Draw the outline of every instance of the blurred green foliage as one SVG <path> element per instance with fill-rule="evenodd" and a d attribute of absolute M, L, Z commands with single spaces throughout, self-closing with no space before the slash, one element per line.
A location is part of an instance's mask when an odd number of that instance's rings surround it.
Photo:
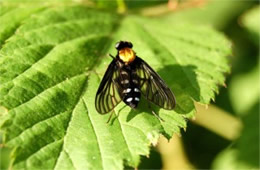
<path fill-rule="evenodd" d="M 243 124 L 244 127 L 238 140 L 233 143 L 233 144 L 223 151 L 217 156 L 215 161 L 213 163 L 213 169 L 227 169 L 231 170 L 242 169 L 257 169 L 259 166 L 259 111 L 259 102 L 256 102 L 250 109 L 250 110 L 245 111 L 246 113 L 241 117 Z"/>
<path fill-rule="evenodd" d="M 235 19 L 237 23 L 237 17 L 241 15 L 241 12 L 247 9 L 252 6 L 252 3 L 250 3 L 243 1 L 238 1 L 235 3 L 231 0 L 225 0 L 221 1 L 217 0 L 211 0 L 209 1 L 204 2 L 206 3 L 200 5 L 193 8 L 189 8 L 178 11 L 168 15 L 163 16 L 161 17 L 166 19 L 170 22 L 183 23 L 194 23 L 200 25 L 207 25 L 215 28 L 222 31 L 225 31 L 225 29 L 229 29 L 230 25 L 232 27 L 231 23 L 232 23 Z"/>
<path fill-rule="evenodd" d="M 255 42 L 258 47 L 259 45 L 259 40 L 260 34 L 259 30 L 260 26 L 259 17 L 259 11 L 260 9 L 259 4 L 258 6 L 253 8 L 245 14 L 244 15 L 243 17 L 242 15 L 242 21 L 241 21 L 243 26 L 247 29 L 248 29 L 248 30 L 252 36 L 251 36 L 252 38 Z"/>
<path fill-rule="evenodd" d="M 200 140 L 202 148 L 193 144 L 198 142 L 194 140 L 194 134 L 197 136 L 203 135 L 208 136 L 211 132 L 205 132 L 205 130 L 197 131 L 191 128 L 188 133 L 193 135 L 189 135 L 184 138 L 191 153 L 191 162 L 199 162 L 198 168 L 229 169 L 255 169 L 259 168 L 259 63 L 259 33 L 260 29 L 259 25 L 260 21 L 260 11 L 256 1 L 239 1 L 234 4 L 233 1 L 216 1 L 211 4 L 217 8 L 213 8 L 209 2 L 209 8 L 205 7 L 197 15 L 205 16 L 201 20 L 192 18 L 197 22 L 207 20 L 204 24 L 210 24 L 225 32 L 228 37 L 233 43 L 233 55 L 230 59 L 230 63 L 232 67 L 231 73 L 228 77 L 227 82 L 227 88 L 222 88 L 216 99 L 215 104 L 241 119 L 242 119 L 243 127 L 240 138 L 231 142 L 226 141 L 226 145 L 219 141 L 219 137 L 211 137 L 210 140 Z M 220 147 L 217 152 L 208 152 L 211 150 L 204 148 L 213 147 L 212 141 Z M 202 163 L 210 157 L 208 155 L 197 156 L 205 152 L 209 153 L 214 153 L 210 162 Z M 209 19 L 212 14 L 203 13 L 206 11 L 211 11 L 215 14 L 213 18 Z"/>
<path fill-rule="evenodd" d="M 10 161 L 11 149 L 3 146 L 0 146 L 0 168 L 1 170 L 5 169 L 9 169 L 8 168 L 10 164 Z M 2 137 L 3 135 L 4 134 L 0 133 L 0 143 L 3 143 Z"/>

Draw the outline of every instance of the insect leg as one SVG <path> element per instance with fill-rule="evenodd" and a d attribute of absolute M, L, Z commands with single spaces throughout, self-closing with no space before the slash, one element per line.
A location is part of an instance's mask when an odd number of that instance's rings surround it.
<path fill-rule="evenodd" d="M 152 114 L 159 120 L 163 122 L 165 122 L 160 116 L 153 111 L 149 103 L 148 106 L 152 111 Z"/>
<path fill-rule="evenodd" d="M 109 123 L 111 119 L 113 114 L 114 114 L 114 111 L 112 111 L 106 123 L 108 124 Z"/>

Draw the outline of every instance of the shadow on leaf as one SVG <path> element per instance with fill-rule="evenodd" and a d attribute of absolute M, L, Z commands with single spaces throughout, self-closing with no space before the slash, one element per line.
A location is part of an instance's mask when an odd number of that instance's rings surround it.
<path fill-rule="evenodd" d="M 180 114 L 187 114 L 194 110 L 194 100 L 199 101 L 200 95 L 200 90 L 195 72 L 196 67 L 192 65 L 183 66 L 177 65 L 168 65 L 160 69 L 157 72 L 173 92 L 176 98 L 176 103 L 177 103 L 175 108 L 174 111 Z M 139 103 L 138 107 L 139 108 L 135 110 L 133 109 L 132 108 L 127 117 L 127 121 L 129 121 L 135 117 L 140 111 L 150 113 L 152 116 L 152 109 L 157 115 L 158 113 L 161 108 L 156 105 L 155 105 L 148 101 L 142 96 L 141 102 Z M 150 104 L 151 108 L 148 108 Z"/>
<path fill-rule="evenodd" d="M 158 69 L 158 73 L 169 87 L 170 87 L 174 94 L 176 98 L 176 102 L 177 104 L 175 109 L 174 109 L 177 113 L 182 114 L 186 114 L 195 108 L 194 107 L 193 100 L 198 101 L 200 100 L 200 90 L 197 79 L 197 76 L 195 72 L 196 66 L 192 65 L 183 66 L 177 65 L 173 64 L 175 65 L 168 65 L 159 70 Z"/>

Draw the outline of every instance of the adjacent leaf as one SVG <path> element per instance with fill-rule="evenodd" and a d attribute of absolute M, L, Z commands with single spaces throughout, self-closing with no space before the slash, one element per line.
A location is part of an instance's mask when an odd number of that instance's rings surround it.
<path fill-rule="evenodd" d="M 251 4 L 246 1 L 238 1 L 235 3 L 231 0 L 222 0 L 224 1 L 216 0 L 211 0 L 194 7 L 190 6 L 190 9 L 184 9 L 177 12 L 173 12 L 172 14 L 164 16 L 161 17 L 165 19 L 169 22 L 184 23 L 191 23 L 203 25 L 209 25 L 222 30 L 226 27 L 227 27 L 229 23 L 243 11 L 251 6 Z"/>
<path fill-rule="evenodd" d="M 243 114 L 248 114 L 247 110 L 249 110 L 259 99 L 260 94 L 259 83 L 258 85 L 259 79 L 259 66 L 254 67 L 249 73 L 240 74 L 233 77 L 230 83 L 229 90 L 231 100 L 230 100 L 234 109 L 236 113 L 240 115 Z"/>
<path fill-rule="evenodd" d="M 230 86 L 230 91 L 231 102 L 237 114 L 246 114 L 248 113 L 246 111 L 250 108 L 259 100 L 259 96 L 260 92 L 258 83 L 259 81 L 259 66 L 257 65 L 248 72 L 240 75 L 235 76 L 231 81 Z M 259 44 L 260 32 L 259 27 L 260 29 L 260 6 L 257 6 L 245 13 L 242 18 L 242 23 L 247 29 L 251 34 L 253 39 L 256 40 L 256 44 Z M 247 57 L 251 57 L 253 56 L 249 56 Z"/>
<path fill-rule="evenodd" d="M 130 10 L 152 6 L 158 5 L 163 3 L 167 3 L 167 1 L 165 0 L 152 0 L 154 1 L 146 0 L 138 0 L 132 1 L 126 0 L 109 0 L 111 1 L 103 0 L 90 0 L 93 2 L 98 6 L 96 7 L 102 8 L 106 8 L 112 10 L 116 10 L 116 9 L 120 12 L 125 12 L 121 10 Z"/>
<path fill-rule="evenodd" d="M 225 150 L 220 154 L 217 157 L 213 164 L 213 169 L 228 169 L 232 170 L 241 169 L 259 169 L 260 166 L 259 161 L 259 106 L 259 102 L 257 102 L 257 103 L 243 114 L 242 120 L 244 127 L 242 131 L 241 136 L 234 145 L 233 145 Z"/>
<path fill-rule="evenodd" d="M 244 169 L 254 169 L 254 167 L 252 167 L 249 165 L 243 162 L 239 162 L 237 159 L 239 152 L 235 149 L 231 148 L 233 149 L 227 149 L 223 151 L 218 155 L 216 160 L 215 160 L 213 164 L 213 168 L 211 168 L 216 170 L 221 169 L 227 169 L 231 170 Z"/>
<path fill-rule="evenodd" d="M 11 150 L 11 149 L 3 147 L 0 147 L 0 155 L 1 155 L 0 159 L 1 163 L 0 166 L 1 170 L 5 170 L 8 169 L 10 162 L 10 158 L 9 158 Z"/>
<path fill-rule="evenodd" d="M 242 118 L 244 126 L 244 128 L 242 131 L 241 136 L 238 140 L 238 148 L 239 150 L 238 161 L 246 163 L 253 167 L 258 168 L 260 167 L 259 156 L 259 105 L 259 99 L 247 112 L 249 113 L 243 117 Z"/>
<path fill-rule="evenodd" d="M 252 33 L 252 37 L 254 41 L 255 39 L 256 44 L 259 45 L 260 32 L 259 27 L 260 29 L 260 21 L 259 23 L 260 17 L 260 7 L 258 4 L 258 6 L 252 9 L 245 14 L 242 18 L 242 24 Z"/>
<path fill-rule="evenodd" d="M 229 71 L 226 56 L 230 54 L 230 45 L 224 36 L 209 28 L 178 24 L 168 24 L 160 20 L 128 16 L 124 17 L 87 8 L 83 6 L 70 6 L 53 6 L 45 7 L 19 21 L 20 24 L 13 27 L 12 33 L 0 39 L 4 42 L 0 51 L 0 104 L 8 109 L 8 114 L 1 120 L 1 128 L 4 132 L 6 145 L 15 148 L 12 165 L 12 169 L 123 169 L 123 163 L 135 167 L 139 165 L 140 155 L 148 155 L 151 143 L 156 144 L 160 132 L 169 139 L 173 133 L 178 133 L 180 129 L 186 127 L 186 118 L 194 116 L 195 109 L 193 104 L 194 100 L 206 104 L 214 97 L 214 92 L 218 92 L 218 85 L 223 85 L 225 78 L 223 74 Z M 108 53 L 115 54 L 114 43 L 120 40 L 128 40 L 132 42 L 137 55 L 144 59 L 160 74 L 176 95 L 177 105 L 175 111 L 167 111 L 154 107 L 155 111 L 166 121 L 161 122 L 151 114 L 151 110 L 147 106 L 147 102 L 143 98 L 137 110 L 132 110 L 121 103 L 115 110 L 118 117 L 113 119 L 110 125 L 105 123 L 110 115 L 99 115 L 95 109 L 94 100 L 96 91 L 102 77 L 111 59 L 107 55 Z M 13 18 L 12 9 L 0 17 Z M 10 28 L 2 28 L 7 31 Z M 14 9 L 19 11 L 20 7 Z M 22 11 L 20 15 L 24 15 Z"/>

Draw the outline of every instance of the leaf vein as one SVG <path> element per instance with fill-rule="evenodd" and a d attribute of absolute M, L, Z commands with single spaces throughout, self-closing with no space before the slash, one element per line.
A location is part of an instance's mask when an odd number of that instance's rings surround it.
<path fill-rule="evenodd" d="M 60 22 L 48 24 L 43 26 L 43 27 L 36 28 L 34 29 L 30 29 L 29 31 L 21 33 L 24 34 L 28 34 L 32 32 L 37 32 L 48 28 L 49 27 L 61 27 L 65 25 L 72 25 L 76 23 L 81 23 L 83 21 L 88 21 L 88 23 L 97 23 L 97 22 L 96 18 L 92 20 L 91 20 L 88 18 L 83 18 L 79 19 L 73 19 Z"/>
<path fill-rule="evenodd" d="M 89 116 L 90 124 L 91 126 L 95 136 L 97 143 L 98 149 L 99 147 L 100 158 L 102 163 L 101 166 L 102 164 L 102 169 L 106 168 L 105 167 L 104 164 L 102 151 L 101 147 L 100 140 L 97 135 L 96 132 L 96 130 L 93 124 L 93 121 L 89 113 L 86 102 L 84 99 L 82 99 L 84 104 L 84 106 L 87 112 L 88 118 Z"/>
<path fill-rule="evenodd" d="M 75 170 L 77 169 L 74 164 L 73 161 L 70 156 L 68 152 L 64 149 L 64 152 L 68 157 L 72 165 Z"/>
<path fill-rule="evenodd" d="M 130 151 L 130 147 L 127 141 L 126 137 L 124 133 L 124 129 L 122 125 L 124 123 L 121 123 L 119 116 L 118 119 L 117 119 L 119 123 L 121 131 L 119 131 L 123 133 L 122 134 L 123 138 L 128 150 L 132 157 L 132 154 L 133 156 L 131 149 Z"/>
<path fill-rule="evenodd" d="M 39 93 L 28 100 L 23 102 L 23 103 L 20 104 L 9 110 L 17 109 L 16 108 L 27 103 L 32 100 L 36 97 L 49 90 L 55 87 L 56 86 L 60 85 L 60 84 L 73 78 L 84 74 L 82 73 L 78 74 L 75 75 L 70 77 L 65 77 L 67 78 L 63 79 L 55 84 L 54 84 L 46 89 L 45 89 Z"/>
<path fill-rule="evenodd" d="M 25 157 L 26 161 L 27 162 L 29 158 L 38 153 L 42 151 L 42 149 L 43 149 L 48 146 L 57 142 L 63 141 L 62 140 L 62 138 L 57 140 L 52 141 L 49 143 L 48 143 L 37 150 L 29 155 L 26 159 Z"/>
<path fill-rule="evenodd" d="M 73 109 L 72 110 L 71 116 L 70 117 L 66 128 L 64 129 L 66 129 L 64 134 L 63 143 L 61 150 L 59 154 L 55 163 L 54 164 L 54 168 L 52 169 L 55 169 L 56 165 L 62 151 L 63 149 L 64 151 L 64 139 L 66 136 L 68 128 L 69 130 L 70 125 L 73 115 L 75 109 L 78 104 L 79 104 L 80 100 L 84 93 L 86 88 L 85 88 L 87 81 L 87 77 L 86 79 L 82 86 L 81 91 L 79 94 L 78 100 L 77 101 Z"/>
<path fill-rule="evenodd" d="M 53 48 L 49 51 L 47 52 L 49 53 L 47 53 L 43 56 L 30 65 L 28 63 L 29 66 L 24 70 L 20 73 L 18 74 L 10 80 L 2 84 L 2 85 L 11 81 L 14 81 L 21 76 L 27 71 L 29 70 L 38 63 L 51 52 Z"/>
<path fill-rule="evenodd" d="M 55 117 L 67 112 L 71 110 L 65 110 L 67 111 L 56 113 L 58 114 L 51 115 L 51 116 L 37 122 L 29 126 L 24 129 L 22 129 L 23 131 L 15 136 L 11 138 L 10 139 L 8 143 L 12 141 L 16 140 L 16 138 L 19 138 L 21 134 L 22 135 L 24 132 L 25 134 L 28 130 L 32 129 L 32 128 L 40 123 L 44 122 Z M 19 128 L 18 126 L 17 128 Z"/>
<path fill-rule="evenodd" d="M 23 20 L 19 22 L 16 26 L 17 27 L 13 29 L 15 30 L 13 30 L 6 36 L 4 40 L 0 40 L 3 42 L 6 42 L 11 36 L 16 34 L 18 30 L 18 29 L 25 23 L 21 22 L 31 17 L 31 15 L 30 15 L 26 16 L 26 17 L 22 19 Z M 45 8 L 41 8 L 39 9 L 37 10 L 39 11 L 34 11 L 34 15 L 35 14 L 44 10 L 45 10 Z M 2 43 L 4 44 L 0 44 L 0 50 L 7 44 L 9 43 Z"/>

